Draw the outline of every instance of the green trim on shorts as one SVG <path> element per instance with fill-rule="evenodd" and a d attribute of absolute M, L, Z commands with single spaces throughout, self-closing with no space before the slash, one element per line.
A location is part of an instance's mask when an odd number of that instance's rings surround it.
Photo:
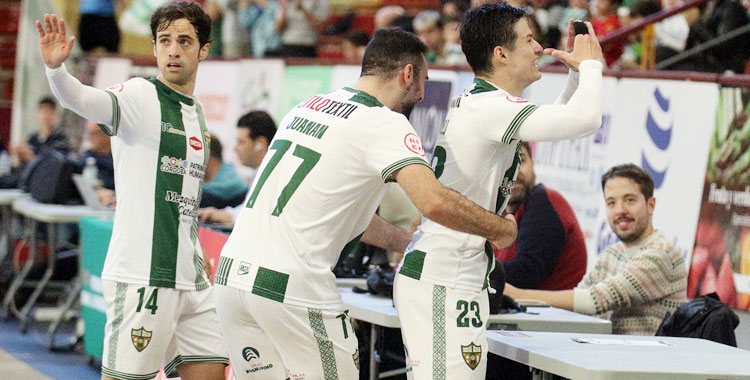
<path fill-rule="evenodd" d="M 178 376 L 177 369 L 178 366 L 184 363 L 221 363 L 226 365 L 230 364 L 228 358 L 219 356 L 212 356 L 208 355 L 204 356 L 196 355 L 178 355 L 169 363 L 163 368 L 165 373 L 167 377 L 174 377 Z"/>
<path fill-rule="evenodd" d="M 123 320 L 125 299 L 128 287 L 128 284 L 120 282 L 116 282 L 116 291 L 114 303 L 114 316 L 112 322 L 112 329 L 108 344 L 108 359 L 106 365 L 113 368 L 116 367 L 117 351 L 120 329 Z"/>
<path fill-rule="evenodd" d="M 433 285 L 433 297 L 432 314 L 433 330 L 433 353 L 432 358 L 433 362 L 432 375 L 433 380 L 446 380 L 446 319 L 445 315 L 446 295 L 446 287 L 438 285 Z"/>
<path fill-rule="evenodd" d="M 135 375 L 117 371 L 109 369 L 103 366 L 101 370 L 102 374 L 118 380 L 149 380 L 153 379 L 157 374 L 158 376 L 159 370 L 149 374 L 139 375 Z"/>
<path fill-rule="evenodd" d="M 413 250 L 405 254 L 404 262 L 399 271 L 399 273 L 405 276 L 412 278 L 416 280 L 420 280 L 426 254 L 425 252 L 418 250 Z"/>
<path fill-rule="evenodd" d="M 325 329 L 323 318 L 322 311 L 318 309 L 308 308 L 308 315 L 311 327 L 317 342 L 325 380 L 338 380 L 338 375 L 334 351 L 333 344 L 329 338 Z"/>
<path fill-rule="evenodd" d="M 283 303 L 288 282 L 289 275 L 287 274 L 262 267 L 259 267 L 253 285 L 252 294 L 253 294 Z"/>

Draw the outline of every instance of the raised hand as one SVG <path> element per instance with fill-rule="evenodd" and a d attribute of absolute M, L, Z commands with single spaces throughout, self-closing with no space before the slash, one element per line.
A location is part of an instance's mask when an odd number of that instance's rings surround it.
<path fill-rule="evenodd" d="M 544 50 L 544 53 L 552 56 L 558 59 L 569 68 L 578 72 L 578 66 L 582 61 L 592 59 L 603 62 L 603 54 L 596 35 L 590 22 L 585 22 L 588 28 L 589 34 L 584 34 L 576 35 L 573 39 L 573 46 L 572 51 L 565 51 L 549 48 Z M 569 24 L 569 35 L 566 48 L 570 48 L 571 35 L 573 35 L 572 24 L 572 20 Z"/>
<path fill-rule="evenodd" d="M 45 27 L 43 27 L 41 22 L 37 19 L 36 24 L 40 39 L 40 52 L 45 65 L 50 68 L 57 68 L 70 56 L 75 37 L 66 38 L 66 28 L 64 20 L 61 18 L 58 20 L 56 15 L 44 14 L 44 23 Z"/>

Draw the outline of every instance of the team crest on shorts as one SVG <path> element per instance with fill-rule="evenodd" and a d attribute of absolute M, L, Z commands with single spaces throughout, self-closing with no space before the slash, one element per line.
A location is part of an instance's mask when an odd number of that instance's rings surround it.
<path fill-rule="evenodd" d="M 143 351 L 149 344 L 151 340 L 152 336 L 152 331 L 145 330 L 142 326 L 140 329 L 131 329 L 131 339 L 135 349 L 139 352 Z"/>
<path fill-rule="evenodd" d="M 355 351 L 352 355 L 354 363 L 357 369 L 359 370 L 360 368 L 359 352 L 358 349 L 355 349 Z"/>
<path fill-rule="evenodd" d="M 461 348 L 463 358 L 466 364 L 473 370 L 478 366 L 481 360 L 482 352 L 481 345 L 475 345 L 473 342 L 469 345 L 462 345 Z"/>

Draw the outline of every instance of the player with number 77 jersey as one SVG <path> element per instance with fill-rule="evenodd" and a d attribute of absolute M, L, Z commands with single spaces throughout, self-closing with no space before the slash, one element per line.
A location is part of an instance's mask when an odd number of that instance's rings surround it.
<path fill-rule="evenodd" d="M 359 370 L 358 346 L 341 301 L 332 270 L 344 249 L 360 239 L 390 249 L 403 250 L 411 235 L 373 216 L 389 181 L 397 181 L 422 212 L 455 228 L 495 239 L 515 239 L 515 223 L 489 212 L 439 184 L 428 164 L 419 138 L 405 116 L 423 96 L 427 70 L 424 45 L 414 34 L 394 29 L 378 31 L 365 54 L 361 77 L 353 88 L 344 88 L 308 98 L 290 111 L 282 120 L 251 188 L 245 209 L 239 214 L 233 231 L 222 252 L 215 278 L 217 309 L 236 375 L 241 378 L 357 379 Z M 260 360 L 248 360 L 242 353 L 259 352 Z"/>

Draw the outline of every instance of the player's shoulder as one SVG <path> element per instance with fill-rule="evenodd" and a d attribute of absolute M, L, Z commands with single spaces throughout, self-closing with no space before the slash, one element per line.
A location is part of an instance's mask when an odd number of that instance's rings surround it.
<path fill-rule="evenodd" d="M 127 93 L 137 91 L 143 91 L 148 88 L 152 88 L 154 84 L 150 82 L 150 81 L 140 77 L 133 77 L 126 81 L 111 86 L 105 89 L 116 94 L 121 93 Z"/>

